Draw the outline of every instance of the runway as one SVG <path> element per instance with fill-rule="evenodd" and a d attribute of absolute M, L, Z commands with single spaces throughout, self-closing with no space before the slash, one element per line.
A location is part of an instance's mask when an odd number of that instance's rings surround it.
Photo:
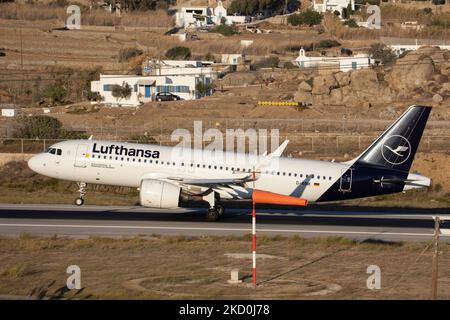
<path fill-rule="evenodd" d="M 56 235 L 76 237 L 101 236 L 110 237 L 129 237 L 139 235 L 186 235 L 190 236 L 209 235 L 242 235 L 251 233 L 251 211 L 246 208 L 228 208 L 222 219 L 216 222 L 205 221 L 205 210 L 200 208 L 182 208 L 174 210 L 159 210 L 132 206 L 128 207 L 106 206 L 88 206 L 78 207 L 71 205 L 28 205 L 0 204 L 0 237 L 14 237 L 23 233 L 42 236 Z M 368 210 L 359 207 L 341 208 L 315 206 L 300 210 L 285 210 L 263 209 L 257 210 L 257 234 L 262 235 L 276 235 L 310 237 L 337 236 L 364 240 L 368 239 L 390 241 L 426 241 L 432 239 L 434 222 L 431 215 L 446 213 L 443 209 L 434 210 L 422 209 L 400 210 L 380 208 L 372 208 Z M 441 237 L 446 241 L 450 237 Z"/>

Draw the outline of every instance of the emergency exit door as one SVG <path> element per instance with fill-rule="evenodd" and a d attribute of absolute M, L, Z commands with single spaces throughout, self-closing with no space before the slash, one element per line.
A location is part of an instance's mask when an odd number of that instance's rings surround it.
<path fill-rule="evenodd" d="M 74 166 L 77 167 L 85 168 L 87 166 L 86 161 L 87 156 L 88 158 L 88 145 L 86 144 L 80 144 L 77 146 L 77 150 L 76 152 Z"/>

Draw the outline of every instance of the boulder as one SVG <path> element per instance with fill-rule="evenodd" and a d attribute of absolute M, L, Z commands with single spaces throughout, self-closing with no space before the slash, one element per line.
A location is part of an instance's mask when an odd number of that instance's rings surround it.
<path fill-rule="evenodd" d="M 328 101 L 328 104 L 333 105 L 339 105 L 343 104 L 342 102 L 343 98 L 342 89 L 339 88 L 331 90 Z"/>
<path fill-rule="evenodd" d="M 333 75 L 334 74 L 330 74 L 326 75 L 320 75 L 315 77 L 313 83 L 312 94 L 317 95 L 329 94 L 331 89 L 335 88 L 339 85 L 338 84 L 336 80 Z"/>
<path fill-rule="evenodd" d="M 304 82 L 301 82 L 298 88 L 300 90 L 306 91 L 307 92 L 311 92 L 312 90 L 312 88 L 310 84 L 309 85 L 306 81 L 302 81 Z"/>
<path fill-rule="evenodd" d="M 294 101 L 298 102 L 311 103 L 313 102 L 313 100 L 312 96 L 310 92 L 305 92 L 307 91 L 298 90 L 294 95 Z"/>
<path fill-rule="evenodd" d="M 339 86 L 339 87 L 343 87 L 349 85 L 350 83 L 350 72 L 339 72 L 335 74 L 335 78 Z"/>
<path fill-rule="evenodd" d="M 430 57 L 426 56 L 421 56 L 417 55 L 417 60 L 406 62 L 403 58 L 398 60 L 396 64 L 394 65 L 390 74 L 389 75 L 389 81 L 392 87 L 400 91 L 408 91 L 415 88 L 424 86 L 428 81 L 432 79 L 436 72 L 435 67 L 433 61 Z"/>
<path fill-rule="evenodd" d="M 441 74 L 446 76 L 450 76 L 450 62 L 445 63 L 441 64 Z"/>
<path fill-rule="evenodd" d="M 352 90 L 357 91 L 372 91 L 377 89 L 379 84 L 377 75 L 375 71 L 371 69 L 363 69 L 357 70 L 352 72 L 350 76 L 350 81 Z"/>
<path fill-rule="evenodd" d="M 441 95 L 437 94 L 435 94 L 432 99 L 434 101 L 432 102 L 439 103 L 443 101 L 443 97 Z"/>

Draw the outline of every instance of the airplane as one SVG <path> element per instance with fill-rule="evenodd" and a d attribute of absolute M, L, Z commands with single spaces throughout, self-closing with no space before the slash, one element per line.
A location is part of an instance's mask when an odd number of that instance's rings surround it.
<path fill-rule="evenodd" d="M 258 156 L 241 153 L 219 152 L 213 156 L 213 151 L 189 148 L 178 150 L 174 147 L 95 140 L 76 140 L 64 141 L 54 144 L 45 152 L 33 156 L 28 162 L 29 168 L 39 174 L 58 179 L 76 182 L 79 187 L 79 196 L 75 201 L 75 205 L 83 205 L 87 184 L 99 184 L 139 188 L 140 204 L 145 207 L 158 208 L 178 208 L 185 202 L 194 200 L 205 201 L 209 204 L 206 217 L 212 221 L 218 220 L 224 213 L 223 199 L 251 199 L 257 196 L 267 203 L 286 204 L 306 205 L 310 203 L 344 200 L 396 193 L 431 186 L 431 179 L 417 173 L 409 172 L 431 110 L 429 106 L 412 105 L 365 150 L 356 158 L 347 162 L 319 161 L 284 157 L 280 156 L 289 141 L 285 141 L 275 152 Z"/>

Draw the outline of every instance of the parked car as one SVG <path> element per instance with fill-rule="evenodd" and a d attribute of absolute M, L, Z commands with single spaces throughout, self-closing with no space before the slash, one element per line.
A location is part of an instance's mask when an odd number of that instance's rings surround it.
<path fill-rule="evenodd" d="M 156 100 L 159 101 L 174 101 L 181 100 L 181 98 L 180 97 L 169 92 L 160 92 L 156 94 Z"/>

